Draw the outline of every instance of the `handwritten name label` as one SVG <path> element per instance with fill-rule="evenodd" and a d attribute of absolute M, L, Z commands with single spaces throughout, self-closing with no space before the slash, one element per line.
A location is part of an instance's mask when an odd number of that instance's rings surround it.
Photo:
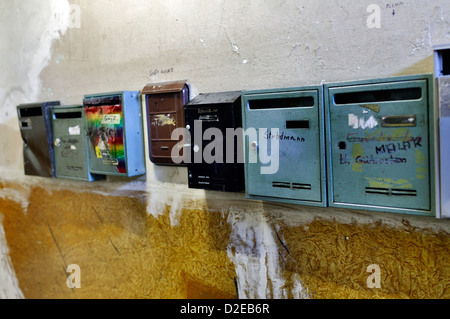
<path fill-rule="evenodd" d="M 175 72 L 173 67 L 170 68 L 164 69 L 154 69 L 150 70 L 149 74 L 150 78 L 152 76 L 156 76 L 160 74 L 166 74 Z"/>
<path fill-rule="evenodd" d="M 386 4 L 386 9 L 391 9 L 399 7 L 399 6 L 403 6 L 404 4 L 404 2 L 400 1 L 402 2 L 390 3 Z"/>
<path fill-rule="evenodd" d="M 105 114 L 102 119 L 101 124 L 104 125 L 115 125 L 120 124 L 121 120 L 121 115 L 119 114 Z"/>
<path fill-rule="evenodd" d="M 281 136 L 279 133 L 275 134 L 272 134 L 272 132 L 266 132 L 265 135 L 265 139 L 268 140 L 273 140 L 288 141 L 303 142 L 301 143 L 306 142 L 306 139 L 302 137 L 298 137 L 289 135 L 284 132 L 281 133 Z"/>
<path fill-rule="evenodd" d="M 355 163 L 360 164 L 365 164 L 380 165 L 384 164 L 386 165 L 403 164 L 407 163 L 407 158 L 395 157 L 394 158 L 391 154 L 389 157 L 382 158 L 378 158 L 372 155 L 368 155 L 370 156 L 357 156 L 354 160 Z M 348 164 L 352 164 L 352 160 L 350 160 L 347 156 L 347 154 L 341 154 L 340 157 L 340 163 L 341 165 Z"/>
<path fill-rule="evenodd" d="M 349 133 L 347 136 L 347 142 L 358 143 L 382 142 L 401 142 L 408 141 L 410 142 L 419 141 L 419 144 L 422 139 L 421 137 L 415 137 L 411 136 L 410 132 L 408 131 L 402 135 L 394 134 L 386 134 L 383 132 L 374 135 L 361 137 L 356 133 Z"/>
<path fill-rule="evenodd" d="M 376 153 L 379 154 L 389 153 L 388 154 L 394 153 L 398 151 L 407 151 L 414 148 L 422 147 L 421 143 L 422 139 L 421 137 L 417 137 L 417 138 L 412 139 L 412 141 L 404 141 L 401 143 L 393 143 L 381 145 L 380 147 L 376 146 Z"/>
<path fill-rule="evenodd" d="M 375 118 L 374 116 L 370 116 L 370 118 L 366 120 L 364 117 L 357 117 L 359 116 L 353 114 L 349 114 L 348 119 L 348 123 L 353 129 L 357 129 L 359 128 L 364 129 L 368 129 L 366 128 L 372 129 L 378 126 L 378 122 Z"/>

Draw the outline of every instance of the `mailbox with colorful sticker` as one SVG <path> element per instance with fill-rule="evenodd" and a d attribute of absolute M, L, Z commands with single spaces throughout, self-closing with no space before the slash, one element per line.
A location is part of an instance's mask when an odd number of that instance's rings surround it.
<path fill-rule="evenodd" d="M 147 121 L 149 141 L 149 155 L 150 159 L 154 164 L 161 165 L 176 165 L 185 166 L 184 161 L 184 151 L 182 148 L 173 153 L 180 158 L 172 158 L 172 152 L 173 148 L 179 145 L 180 140 L 172 140 L 172 134 L 176 129 L 185 127 L 185 122 L 184 107 L 189 101 L 189 88 L 186 81 L 175 81 L 169 82 L 149 84 L 141 91 L 145 98 L 147 109 Z"/>
<path fill-rule="evenodd" d="M 332 83 L 324 85 L 328 156 L 328 193 L 330 206 L 435 216 L 435 172 L 433 84 L 432 75 L 413 75 L 408 76 L 341 83 Z"/>
<path fill-rule="evenodd" d="M 243 127 L 246 133 L 244 146 L 246 158 L 245 169 L 246 194 L 247 198 L 317 206 L 326 206 L 326 184 L 323 109 L 323 86 L 318 86 L 285 89 L 250 91 L 244 91 L 242 95 Z M 269 154 L 271 158 L 270 162 L 263 158 Z"/>
<path fill-rule="evenodd" d="M 55 178 L 55 165 L 52 145 L 53 141 L 51 115 L 51 107 L 60 104 L 58 100 L 53 102 L 36 103 L 17 105 L 20 130 L 23 142 L 24 171 L 25 175 Z"/>
<path fill-rule="evenodd" d="M 90 95 L 86 95 L 83 102 L 85 110 L 86 120 L 86 127 L 88 139 L 89 160 L 91 173 L 95 174 L 132 177 L 145 174 L 146 170 L 145 166 L 144 143 L 142 113 L 140 98 L 140 93 L 137 91 L 124 91 L 120 92 Z"/>
<path fill-rule="evenodd" d="M 57 178 L 64 178 L 91 182 L 105 178 L 104 175 L 91 174 L 89 166 L 88 147 L 88 142 L 86 134 L 86 122 L 84 109 L 82 105 L 74 105 L 70 106 L 52 106 L 52 119 L 53 135 L 54 141 L 53 145 L 55 160 L 55 171 Z"/>

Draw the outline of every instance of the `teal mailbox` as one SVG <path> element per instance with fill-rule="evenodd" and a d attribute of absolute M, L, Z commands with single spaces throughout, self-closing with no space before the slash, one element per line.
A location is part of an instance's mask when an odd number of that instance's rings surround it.
<path fill-rule="evenodd" d="M 327 201 L 326 194 L 325 151 L 324 143 L 323 90 L 322 86 L 252 91 L 246 91 L 242 93 L 244 138 L 246 194 L 247 198 L 315 206 L 326 206 Z"/>
<path fill-rule="evenodd" d="M 326 84 L 324 88 L 326 110 L 328 161 L 328 193 L 330 206 L 424 215 L 435 215 L 435 185 L 433 79 L 431 75 L 415 75 L 400 77 Z"/>
<path fill-rule="evenodd" d="M 104 179 L 104 175 L 94 175 L 90 173 L 87 138 L 86 133 L 86 126 L 84 109 L 82 105 L 73 105 L 71 106 L 53 106 L 52 111 L 53 145 L 55 160 L 55 172 L 57 178 L 64 178 L 91 182 L 97 180 Z"/>
<path fill-rule="evenodd" d="M 113 176 L 118 176 L 131 177 L 145 174 L 146 170 L 145 164 L 143 119 L 140 95 L 139 91 L 123 91 L 117 92 L 100 94 L 86 95 L 83 102 L 86 116 L 86 127 L 88 138 L 88 144 L 90 168 L 91 173 Z"/>

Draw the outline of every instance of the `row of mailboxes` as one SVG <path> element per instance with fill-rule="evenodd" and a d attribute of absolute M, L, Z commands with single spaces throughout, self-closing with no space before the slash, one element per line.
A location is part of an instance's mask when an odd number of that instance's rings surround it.
<path fill-rule="evenodd" d="M 60 106 L 60 102 L 53 102 L 37 104 L 26 104 L 17 106 L 21 133 L 24 143 L 24 158 L 25 174 L 44 177 L 65 178 L 86 181 L 95 181 L 110 176 L 125 176 L 130 177 L 145 174 L 146 170 L 143 142 L 144 137 L 140 95 L 139 91 L 124 91 L 84 96 L 83 105 Z"/>
<path fill-rule="evenodd" d="M 245 166 L 246 193 L 248 198 L 312 205 L 388 211 L 424 215 L 435 214 L 435 196 L 433 80 L 430 74 L 382 79 L 328 84 L 302 88 L 243 92 L 243 126 L 246 131 L 245 152 L 247 160 Z M 259 129 L 258 138 L 250 138 L 248 129 Z M 270 172 L 270 165 L 275 167 L 274 172 Z M 269 170 L 266 174 L 261 169 L 265 167 Z"/>
<path fill-rule="evenodd" d="M 150 161 L 157 165 L 187 165 L 189 188 L 237 192 L 245 190 L 247 198 L 307 205 L 342 207 L 430 215 L 434 214 L 435 205 L 433 81 L 430 75 L 409 76 L 284 89 L 224 92 L 201 94 L 190 101 L 187 81 L 179 81 L 147 85 L 141 92 L 129 91 L 85 96 L 82 106 L 52 106 L 53 133 L 49 132 L 45 116 L 41 124 L 32 118 L 29 106 L 18 107 L 25 148 L 45 150 L 43 141 L 53 141 L 45 164 L 51 168 L 51 152 L 55 152 L 56 177 L 76 178 L 91 181 L 106 175 L 133 176 L 145 174 L 141 99 L 142 94 L 146 107 Z M 40 125 L 36 139 L 42 144 L 34 147 L 32 130 Z M 24 151 L 26 158 L 40 157 Z M 184 134 L 173 135 L 176 129 L 184 130 Z M 44 132 L 55 136 L 42 139 Z M 43 117 L 44 111 L 37 111 L 34 115 Z M 28 160 L 26 166 L 36 161 Z"/>

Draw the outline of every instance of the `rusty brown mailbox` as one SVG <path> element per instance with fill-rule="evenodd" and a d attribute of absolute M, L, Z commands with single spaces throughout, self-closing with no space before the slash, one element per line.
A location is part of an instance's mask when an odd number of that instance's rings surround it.
<path fill-rule="evenodd" d="M 172 82 L 156 83 L 145 86 L 141 93 L 145 96 L 147 111 L 147 119 L 150 160 L 155 164 L 160 165 L 172 165 L 185 166 L 184 161 L 180 159 L 184 156 L 183 148 L 174 152 L 179 158 L 174 162 L 172 155 L 172 149 L 182 140 L 171 140 L 172 133 L 176 128 L 185 128 L 184 107 L 189 101 L 189 87 L 186 81 L 174 81 Z"/>

